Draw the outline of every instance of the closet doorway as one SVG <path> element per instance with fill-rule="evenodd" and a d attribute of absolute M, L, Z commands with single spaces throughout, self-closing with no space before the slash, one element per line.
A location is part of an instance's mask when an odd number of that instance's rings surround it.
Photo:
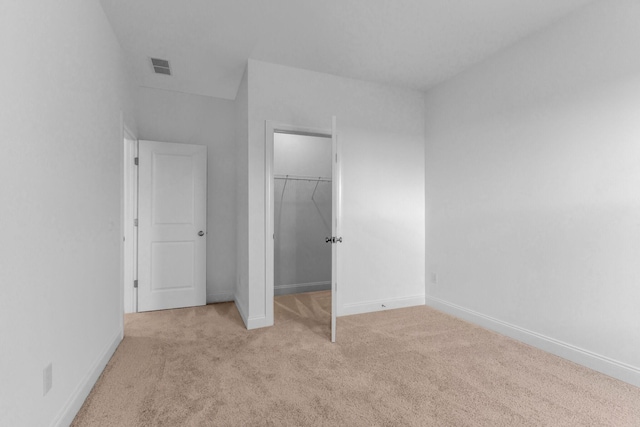
<path fill-rule="evenodd" d="M 331 235 L 332 200 L 331 195 L 331 137 L 280 133 L 275 133 L 274 138 L 274 296 L 296 293 L 331 290 L 331 247 L 325 241 Z"/>
<path fill-rule="evenodd" d="M 336 329 L 337 283 L 337 245 L 342 239 L 337 237 L 339 197 L 339 170 L 337 166 L 337 143 L 334 120 L 333 130 L 306 129 L 267 122 L 267 235 L 267 291 L 270 295 L 272 310 L 274 296 L 317 291 L 331 291 L 331 341 L 335 342 Z"/>

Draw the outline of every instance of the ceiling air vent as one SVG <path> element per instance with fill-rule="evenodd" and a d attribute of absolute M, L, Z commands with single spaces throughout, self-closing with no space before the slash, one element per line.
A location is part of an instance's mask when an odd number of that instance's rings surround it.
<path fill-rule="evenodd" d="M 151 62 L 154 70 L 156 74 L 171 75 L 170 65 L 168 60 L 161 59 L 155 58 L 151 58 Z"/>

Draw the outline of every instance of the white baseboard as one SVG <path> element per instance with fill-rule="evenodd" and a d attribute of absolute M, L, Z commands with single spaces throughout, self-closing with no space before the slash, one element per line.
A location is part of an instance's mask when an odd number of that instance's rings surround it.
<path fill-rule="evenodd" d="M 262 317 L 251 317 L 248 319 L 247 328 L 249 330 L 267 327 L 273 326 L 273 325 L 272 321 L 271 323 L 267 322 L 267 318 L 264 316 L 260 316 Z"/>
<path fill-rule="evenodd" d="M 313 282 L 297 284 L 277 285 L 274 286 L 274 294 L 275 296 L 291 294 L 295 293 L 320 291 L 327 290 L 331 290 L 331 283 L 329 280 L 324 282 Z"/>
<path fill-rule="evenodd" d="M 245 305 L 241 298 L 238 297 L 238 294 L 235 294 L 234 297 L 235 305 L 245 325 L 245 327 L 248 327 L 248 318 L 246 313 L 245 312 Z"/>
<path fill-rule="evenodd" d="M 123 338 L 123 330 L 119 330 L 109 342 L 105 349 L 102 351 L 80 383 L 73 392 L 66 403 L 50 425 L 56 427 L 69 426 L 81 408 L 84 402 L 106 366 L 108 362 L 116 350 Z"/>
<path fill-rule="evenodd" d="M 274 324 L 272 323 L 268 324 L 265 316 L 257 317 L 248 317 L 245 311 L 247 309 L 241 299 L 239 299 L 237 293 L 234 298 L 236 307 L 245 325 L 248 330 L 271 326 Z"/>
<path fill-rule="evenodd" d="M 234 292 L 230 291 L 225 292 L 219 292 L 207 293 L 206 300 L 207 304 L 212 303 L 227 302 L 231 302 L 235 300 Z"/>
<path fill-rule="evenodd" d="M 345 304 L 340 307 L 337 314 L 339 316 L 344 316 L 367 313 L 414 306 L 425 305 L 425 295 L 415 295 L 417 296 L 402 297 L 361 302 L 362 303 Z"/>
<path fill-rule="evenodd" d="M 480 313 L 434 297 L 428 296 L 425 303 L 431 307 L 494 331 L 571 361 L 633 385 L 640 387 L 640 368 L 629 365 L 572 345 L 488 316 Z"/>

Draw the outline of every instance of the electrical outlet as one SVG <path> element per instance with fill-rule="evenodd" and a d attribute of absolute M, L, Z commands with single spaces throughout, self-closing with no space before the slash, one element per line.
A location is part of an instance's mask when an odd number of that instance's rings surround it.
<path fill-rule="evenodd" d="M 43 370 L 43 396 L 46 396 L 49 391 L 52 387 L 52 363 L 49 363 Z"/>
<path fill-rule="evenodd" d="M 438 277 L 437 273 L 433 272 L 431 274 L 431 281 L 433 284 L 437 284 L 438 282 Z"/>

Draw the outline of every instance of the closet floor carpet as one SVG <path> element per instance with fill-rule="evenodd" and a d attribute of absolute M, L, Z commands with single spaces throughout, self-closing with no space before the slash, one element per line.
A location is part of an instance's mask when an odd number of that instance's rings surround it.
<path fill-rule="evenodd" d="M 275 327 L 246 331 L 234 303 L 224 303 L 192 308 L 133 314 L 125 316 L 125 337 L 73 422 L 73 426 L 348 426 L 577 426 L 640 426 L 640 389 L 424 306 L 339 318 L 338 343 L 330 344 L 330 292 L 318 292 L 275 297 Z"/>

